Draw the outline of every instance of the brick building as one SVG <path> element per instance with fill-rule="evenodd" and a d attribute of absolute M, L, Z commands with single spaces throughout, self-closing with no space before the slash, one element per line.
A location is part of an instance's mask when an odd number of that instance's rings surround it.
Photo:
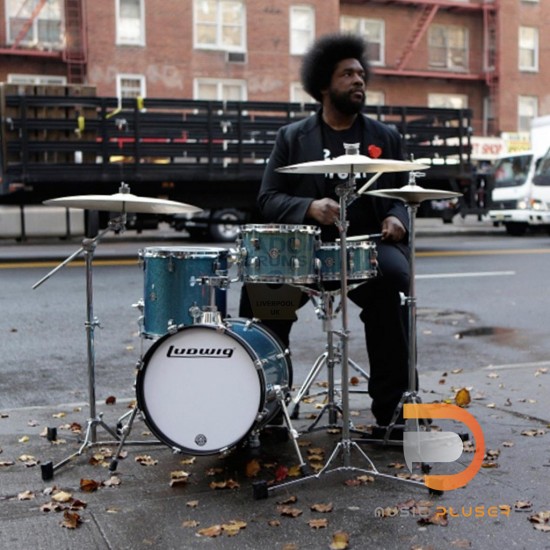
<path fill-rule="evenodd" d="M 315 36 L 340 30 L 360 33 L 369 40 L 374 75 L 369 87 L 368 102 L 372 104 L 461 107 L 473 109 L 474 135 L 497 135 L 503 132 L 527 131 L 531 117 L 550 113 L 550 56 L 546 56 L 544 37 L 550 30 L 550 2 L 542 0 L 123 0 L 0 0 L 0 60 L 0 81 L 25 84 L 84 83 L 95 87 L 98 95 L 126 97 L 131 96 L 272 101 L 309 101 L 301 89 L 298 77 L 301 55 Z"/>

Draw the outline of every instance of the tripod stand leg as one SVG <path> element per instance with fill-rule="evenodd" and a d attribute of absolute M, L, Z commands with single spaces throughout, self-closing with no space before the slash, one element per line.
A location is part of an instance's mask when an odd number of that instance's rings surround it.
<path fill-rule="evenodd" d="M 128 421 L 125 425 L 120 428 L 121 437 L 120 442 L 114 455 L 109 465 L 109 471 L 112 472 L 116 471 L 118 465 L 118 461 L 120 454 L 128 436 L 129 436 L 136 416 L 138 412 L 137 406 L 135 406 L 130 413 Z"/>

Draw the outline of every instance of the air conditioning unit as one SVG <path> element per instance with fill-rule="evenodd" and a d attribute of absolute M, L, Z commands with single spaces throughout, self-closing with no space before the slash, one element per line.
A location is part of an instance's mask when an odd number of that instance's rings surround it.
<path fill-rule="evenodd" d="M 247 54 L 244 52 L 226 52 L 226 60 L 227 62 L 236 63 L 246 63 L 247 59 Z"/>

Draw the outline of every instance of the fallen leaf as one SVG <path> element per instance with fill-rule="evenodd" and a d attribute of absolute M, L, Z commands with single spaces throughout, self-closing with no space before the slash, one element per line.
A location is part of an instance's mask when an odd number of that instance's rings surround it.
<path fill-rule="evenodd" d="M 309 526 L 314 529 L 325 528 L 328 526 L 328 520 L 323 518 L 319 519 L 313 519 L 308 522 Z"/>
<path fill-rule="evenodd" d="M 228 523 L 222 525 L 222 529 L 224 533 L 225 533 L 229 536 L 234 536 L 238 534 L 242 529 L 246 528 L 247 523 L 243 521 L 232 520 Z"/>
<path fill-rule="evenodd" d="M 532 507 L 532 503 L 529 501 L 516 501 L 514 508 L 517 510 L 530 510 Z"/>
<path fill-rule="evenodd" d="M 333 508 L 333 504 L 331 503 L 327 503 L 329 504 L 314 504 L 309 508 L 313 511 L 324 513 L 332 512 Z"/>
<path fill-rule="evenodd" d="M 196 520 L 186 520 L 182 522 L 182 527 L 186 527 L 187 528 L 191 527 L 196 527 L 200 525 L 200 522 Z"/>
<path fill-rule="evenodd" d="M 349 545 L 349 534 L 343 531 L 338 531 L 333 534 L 332 539 L 330 546 L 330 550 L 346 550 Z"/>
<path fill-rule="evenodd" d="M 195 508 L 198 506 L 199 502 L 198 500 L 191 500 L 186 503 L 186 506 L 190 508 Z"/>
<path fill-rule="evenodd" d="M 81 518 L 78 513 L 67 511 L 64 511 L 63 520 L 60 525 L 69 529 L 76 529 L 81 523 Z"/>
<path fill-rule="evenodd" d="M 423 525 L 430 525 L 428 524 L 443 526 L 448 526 L 448 516 L 446 512 L 444 513 L 437 512 L 432 515 L 428 517 L 423 517 L 418 520 L 418 524 Z"/>
<path fill-rule="evenodd" d="M 222 526 L 220 525 L 212 525 L 212 526 L 202 529 L 198 531 L 197 532 L 198 535 L 213 538 L 218 536 L 221 535 L 222 531 Z"/>
<path fill-rule="evenodd" d="M 525 430 L 521 432 L 521 436 L 522 435 L 530 437 L 535 437 L 543 435 L 546 433 L 545 430 L 541 429 L 531 429 L 529 430 Z"/>
<path fill-rule="evenodd" d="M 215 489 L 235 489 L 240 487 L 240 484 L 232 479 L 229 479 L 225 481 L 216 482 L 212 482 L 209 484 L 210 488 Z"/>
<path fill-rule="evenodd" d="M 550 519 L 550 511 L 543 511 L 533 515 L 528 518 L 530 522 L 542 524 L 547 523 L 548 523 Z"/>
<path fill-rule="evenodd" d="M 100 487 L 101 483 L 91 479 L 81 479 L 80 482 L 80 489 L 85 492 L 94 492 Z"/>
<path fill-rule="evenodd" d="M 466 388 L 460 388 L 462 389 L 458 390 L 455 396 L 455 402 L 457 406 L 461 407 L 465 407 L 471 402 L 471 398 L 470 393 Z"/>
<path fill-rule="evenodd" d="M 17 441 L 20 443 L 26 443 L 30 440 L 29 436 L 23 436 Z"/>
<path fill-rule="evenodd" d="M 27 490 L 18 494 L 18 500 L 23 501 L 27 500 L 31 500 L 35 498 L 35 494 L 29 490 Z"/>
<path fill-rule="evenodd" d="M 275 480 L 278 482 L 283 481 L 288 475 L 288 469 L 286 466 L 280 465 L 277 469 L 275 473 Z"/>
<path fill-rule="evenodd" d="M 105 401 L 106 405 L 115 405 L 116 403 L 116 397 L 114 396 L 108 396 Z"/>
<path fill-rule="evenodd" d="M 180 471 L 172 471 L 170 475 L 171 480 L 170 481 L 170 485 L 171 487 L 179 485 L 186 484 L 188 480 L 190 474 L 189 473 L 182 470 L 178 470 Z"/>
<path fill-rule="evenodd" d="M 115 487 L 121 485 L 121 479 L 117 476 L 110 476 L 110 478 L 102 482 L 102 485 L 106 487 Z"/>
<path fill-rule="evenodd" d="M 195 463 L 196 459 L 196 457 L 188 457 L 180 460 L 180 464 L 185 465 L 191 465 Z"/>
<path fill-rule="evenodd" d="M 41 511 L 46 512 L 54 511 L 57 512 L 63 510 L 64 508 L 65 507 L 58 503 L 51 501 L 51 502 L 43 504 L 40 508 Z"/>
<path fill-rule="evenodd" d="M 302 510 L 288 506 L 279 506 L 278 509 L 279 512 L 282 516 L 295 518 L 299 516 L 303 513 Z"/>
<path fill-rule="evenodd" d="M 270 520 L 268 521 L 268 525 L 272 527 L 278 527 L 282 524 L 281 523 L 279 520 L 275 519 L 274 520 Z"/>
<path fill-rule="evenodd" d="M 67 415 L 66 414 L 65 412 L 58 412 L 60 413 L 56 413 L 52 414 L 52 417 L 55 418 L 63 418 Z"/>
<path fill-rule="evenodd" d="M 72 494 L 64 491 L 56 491 L 52 496 L 52 500 L 56 501 L 54 502 L 64 503 L 68 502 L 72 500 Z"/>
<path fill-rule="evenodd" d="M 135 461 L 139 463 L 144 466 L 152 466 L 157 465 L 158 461 L 158 460 L 154 459 L 149 455 L 141 455 L 136 457 L 135 456 Z"/>
<path fill-rule="evenodd" d="M 259 461 L 256 459 L 252 459 L 246 464 L 246 468 L 245 471 L 246 477 L 251 478 L 256 477 L 259 472 L 260 472 L 261 468 Z"/>

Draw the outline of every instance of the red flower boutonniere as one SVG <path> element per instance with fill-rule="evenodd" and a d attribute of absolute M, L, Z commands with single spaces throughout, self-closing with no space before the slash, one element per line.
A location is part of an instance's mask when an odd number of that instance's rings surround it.
<path fill-rule="evenodd" d="M 369 157 L 373 158 L 374 159 L 379 158 L 382 153 L 382 149 L 379 147 L 375 145 L 369 145 L 367 149 Z"/>

